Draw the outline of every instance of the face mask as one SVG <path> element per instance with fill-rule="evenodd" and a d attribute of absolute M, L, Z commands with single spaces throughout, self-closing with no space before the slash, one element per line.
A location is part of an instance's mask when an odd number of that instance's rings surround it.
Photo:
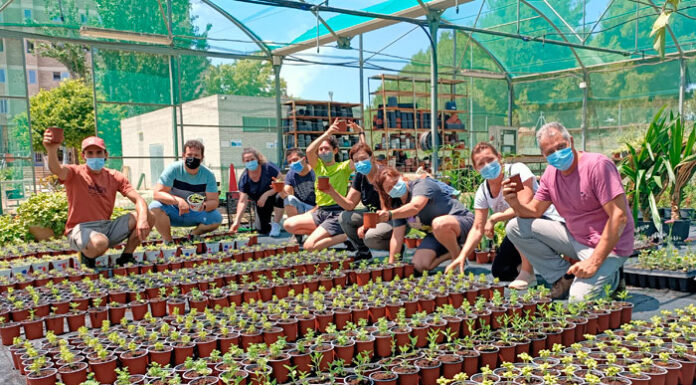
<path fill-rule="evenodd" d="M 258 167 L 258 160 L 253 160 L 245 163 L 245 168 L 250 171 L 255 171 Z"/>
<path fill-rule="evenodd" d="M 325 152 L 327 153 L 323 153 L 319 154 L 320 159 L 325 163 L 330 163 L 334 160 L 334 156 L 333 152 Z"/>
<path fill-rule="evenodd" d="M 501 165 L 496 159 L 483 167 L 479 172 L 483 178 L 489 180 L 497 178 L 500 174 L 501 170 Z"/>
<path fill-rule="evenodd" d="M 355 163 L 355 168 L 358 173 L 365 175 L 369 174 L 372 168 L 372 164 L 369 159 L 367 160 L 360 161 Z"/>
<path fill-rule="evenodd" d="M 393 198 L 400 198 L 404 196 L 406 194 L 407 190 L 407 186 L 406 182 L 402 179 L 400 178 L 399 180 L 389 192 L 390 197 Z"/>
<path fill-rule="evenodd" d="M 88 167 L 89 168 L 94 171 L 100 171 L 104 166 L 105 162 L 105 158 L 86 158 L 86 163 Z"/>
<path fill-rule="evenodd" d="M 565 171 L 569 169 L 572 164 L 574 159 L 574 155 L 571 147 L 567 147 L 553 153 L 546 157 L 548 164 L 556 168 L 561 171 Z"/>
<path fill-rule="evenodd" d="M 298 173 L 302 171 L 304 167 L 302 163 L 302 161 L 295 161 L 297 162 L 292 162 L 290 165 L 290 169 L 296 173 Z"/>
<path fill-rule="evenodd" d="M 185 164 L 188 168 L 193 170 L 197 169 L 200 165 L 202 160 L 195 157 L 187 157 L 185 160 Z"/>

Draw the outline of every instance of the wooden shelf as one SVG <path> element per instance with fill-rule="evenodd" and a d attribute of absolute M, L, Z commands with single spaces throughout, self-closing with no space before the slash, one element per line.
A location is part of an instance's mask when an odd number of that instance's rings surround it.
<path fill-rule="evenodd" d="M 283 103 L 283 105 L 298 105 L 302 106 L 307 105 L 332 105 L 346 107 L 360 107 L 360 103 L 348 103 L 340 102 L 326 101 L 304 100 L 291 100 Z"/>
<path fill-rule="evenodd" d="M 299 142 L 298 135 L 311 135 L 312 141 L 325 133 L 324 124 L 334 121 L 337 118 L 358 122 L 362 121 L 362 117 L 340 116 L 333 116 L 331 110 L 334 109 L 334 112 L 342 113 L 344 108 L 356 108 L 360 107 L 360 103 L 346 103 L 325 101 L 303 100 L 291 100 L 283 103 L 283 104 L 290 107 L 287 116 L 283 118 L 284 128 L 288 130 L 283 132 L 285 140 L 285 145 L 291 142 L 298 148 L 306 149 L 306 146 L 299 147 Z M 296 111 L 307 106 L 321 106 L 321 112 L 325 112 L 327 115 L 298 115 Z M 299 122 L 305 122 L 322 123 L 321 129 L 316 131 L 298 130 Z M 334 134 L 337 136 L 359 136 L 358 132 L 347 131 Z M 351 148 L 350 146 L 339 146 L 339 150 L 347 150 Z M 305 125 L 300 128 L 308 128 Z M 312 112 L 319 112 L 317 110 Z"/>
<path fill-rule="evenodd" d="M 416 109 L 404 107 L 388 106 L 382 106 L 373 110 L 381 110 L 383 109 L 389 111 L 395 111 L 418 112 L 422 112 L 429 113 L 432 111 L 428 108 L 416 108 Z M 437 110 L 441 113 L 468 113 L 468 110 Z"/>
<path fill-rule="evenodd" d="M 370 79 L 391 81 L 406 82 L 430 83 L 432 79 L 423 77 L 414 77 L 404 76 L 385 74 L 373 75 Z M 460 84 L 468 82 L 468 79 L 452 79 L 440 78 L 437 82 L 442 85 L 449 85 Z"/>
<path fill-rule="evenodd" d="M 431 129 L 429 128 L 421 128 L 417 129 L 411 128 L 389 128 L 385 129 L 373 129 L 370 131 L 379 133 L 380 132 L 396 132 L 409 131 L 424 132 L 431 131 Z M 468 130 L 464 129 L 447 129 L 439 128 L 440 131 L 451 132 L 458 132 L 465 133 L 469 132 Z"/>
<path fill-rule="evenodd" d="M 418 97 L 429 97 L 432 95 L 428 92 L 414 92 L 410 91 L 390 90 L 381 90 L 372 92 L 369 94 L 376 95 L 402 96 L 411 97 L 415 96 Z M 466 98 L 469 96 L 465 94 L 448 93 L 444 93 L 438 92 L 438 98 Z"/>
<path fill-rule="evenodd" d="M 293 134 L 295 133 L 300 134 L 321 135 L 326 131 L 289 131 L 284 133 L 289 134 Z M 355 132 L 339 132 L 334 134 L 337 136 L 346 135 L 359 135 L 359 133 Z"/>
<path fill-rule="evenodd" d="M 335 117 L 323 116 L 317 116 L 295 115 L 291 115 L 283 119 L 287 120 L 291 120 L 295 119 L 300 120 L 326 120 L 338 118 L 358 121 L 362 119 L 358 117 L 345 117 L 339 116 Z"/>

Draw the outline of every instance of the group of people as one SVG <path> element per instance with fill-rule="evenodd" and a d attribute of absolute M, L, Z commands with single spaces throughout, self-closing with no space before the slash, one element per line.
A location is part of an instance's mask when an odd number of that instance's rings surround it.
<path fill-rule="evenodd" d="M 232 231 L 238 228 L 243 210 L 250 200 L 257 203 L 257 229 L 263 233 L 277 234 L 284 211 L 287 218 L 282 225 L 286 231 L 299 237 L 306 236 L 302 246 L 306 250 L 317 250 L 348 242 L 356 251 L 356 259 L 371 259 L 371 250 L 388 250 L 390 263 L 403 253 L 404 239 L 411 227 L 427 233 L 411 259 L 417 271 L 430 270 L 449 260 L 448 270 L 464 270 L 467 258 L 474 251 L 484 235 L 492 239 L 496 222 L 506 223 L 506 233 L 492 265 L 492 275 L 510 283 L 510 288 L 523 289 L 536 284 L 536 272 L 552 285 L 551 294 L 555 299 L 568 295 L 573 301 L 601 294 L 607 284 L 614 290 L 619 285 L 619 269 L 633 250 L 633 221 L 618 171 L 613 162 L 604 155 L 576 150 L 572 136 L 562 124 L 555 122 L 544 125 L 537 133 L 537 141 L 548 165 L 540 181 L 524 163 L 505 164 L 501 155 L 495 147 L 485 142 L 477 144 L 471 151 L 472 164 L 485 180 L 475 192 L 473 214 L 460 202 L 452 188 L 422 172 L 411 180 L 376 158 L 364 139 L 364 130 L 354 122 L 349 124 L 361 139 L 350 149 L 348 161 L 337 161 L 338 145 L 333 135 L 340 131 L 336 123 L 311 143 L 305 152 L 297 148 L 289 149 L 285 155 L 289 167 L 282 192 L 275 192 L 270 185 L 272 180 L 280 180 L 280 170 L 253 149 L 245 149 L 243 157 L 246 169 L 240 179 L 241 198 Z M 375 210 L 380 220 L 376 227 L 365 228 L 362 213 Z M 319 179 L 328 179 L 327 185 Z"/>
<path fill-rule="evenodd" d="M 510 283 L 511 288 L 524 289 L 536 283 L 536 272 L 552 285 L 551 296 L 559 299 L 567 294 L 572 301 L 602 294 L 606 285 L 615 290 L 619 283 L 619 270 L 633 250 L 633 221 L 619 173 L 613 162 L 604 155 L 576 150 L 572 137 L 561 123 L 545 124 L 537 133 L 537 141 L 548 166 L 539 181 L 524 163 L 506 164 L 495 147 L 485 142 L 477 144 L 471 151 L 472 165 L 484 180 L 475 193 L 473 214 L 460 202 L 454 189 L 424 173 L 410 180 L 376 156 L 366 142 L 364 130 L 355 123 L 348 123 L 361 139 L 350 149 L 348 161 L 337 161 L 339 124 L 335 123 L 309 145 L 306 152 L 294 147 L 285 152 L 289 170 L 283 179 L 280 169 L 252 147 L 243 150 L 244 171 L 239 179 L 240 199 L 230 232 L 237 232 L 248 204 L 254 201 L 256 228 L 261 234 L 278 235 L 282 227 L 302 240 L 304 250 L 324 249 L 347 241 L 355 250 L 357 259 L 371 258 L 371 250 L 389 251 L 389 262 L 394 262 L 403 251 L 404 238 L 412 227 L 427 233 L 411 261 L 418 272 L 430 270 L 451 259 L 446 269 L 464 271 L 467 259 L 485 235 L 492 239 L 496 222 L 506 222 L 506 235 L 498 249 L 492 267 L 492 275 Z M 161 176 L 155 190 L 154 199 L 149 208 L 121 173 L 103 168 L 106 152 L 103 141 L 95 137 L 86 138 L 81 147 L 86 165 L 61 165 L 57 157 L 57 149 L 48 132 L 44 140 L 51 170 L 66 187 L 69 203 L 69 215 L 66 231 L 72 246 L 89 261 L 123 240 L 128 240 L 119 262 L 132 261 L 132 252 L 154 225 L 167 243 L 171 241 L 170 226 L 195 226 L 192 237 L 217 228 L 221 222 L 215 178 L 211 171 L 201 165 L 204 149 L 199 141 L 188 141 L 184 147 L 183 160 L 170 165 Z M 110 221 L 116 190 L 136 204 L 135 212 Z M 363 222 L 363 212 L 376 212 L 379 224 L 368 229 Z M 191 203 L 190 195 L 200 195 L 202 203 Z M 273 189 L 272 183 L 284 180 L 283 189 Z M 87 197 L 93 204 L 77 203 Z"/>

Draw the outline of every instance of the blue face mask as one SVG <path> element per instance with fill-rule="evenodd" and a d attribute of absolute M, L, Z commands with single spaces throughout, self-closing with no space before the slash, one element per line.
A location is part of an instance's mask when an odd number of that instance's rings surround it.
<path fill-rule="evenodd" d="M 258 160 L 253 160 L 245 163 L 245 168 L 250 171 L 255 171 L 258 167 Z"/>
<path fill-rule="evenodd" d="M 401 178 L 399 180 L 389 192 L 390 197 L 395 199 L 403 197 L 407 192 L 407 185 L 405 181 Z"/>
<path fill-rule="evenodd" d="M 105 158 L 86 158 L 86 163 L 88 167 L 89 168 L 94 171 L 99 171 L 104 167 L 105 163 Z"/>
<path fill-rule="evenodd" d="M 334 160 L 334 156 L 333 152 L 327 152 L 325 153 L 320 153 L 319 156 L 321 160 L 325 163 L 330 163 Z"/>
<path fill-rule="evenodd" d="M 497 159 L 483 166 L 479 172 L 483 178 L 489 180 L 497 178 L 500 174 L 501 170 L 501 166 Z"/>
<path fill-rule="evenodd" d="M 569 169 L 572 164 L 574 159 L 574 155 L 571 147 L 567 147 L 563 149 L 558 150 L 546 157 L 548 164 L 556 168 L 561 171 L 565 171 Z"/>
<path fill-rule="evenodd" d="M 302 163 L 302 161 L 297 161 L 290 164 L 290 168 L 293 172 L 298 173 L 302 171 L 304 167 Z"/>
<path fill-rule="evenodd" d="M 355 168 L 357 172 L 364 175 L 368 175 L 370 172 L 372 168 L 372 164 L 370 160 L 368 159 L 366 160 L 360 161 L 355 163 Z"/>

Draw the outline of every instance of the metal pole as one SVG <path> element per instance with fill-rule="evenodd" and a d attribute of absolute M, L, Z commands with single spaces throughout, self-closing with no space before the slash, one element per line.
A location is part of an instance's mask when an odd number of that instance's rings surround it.
<path fill-rule="evenodd" d="M 364 128 L 367 124 L 365 120 L 364 109 L 364 68 L 363 45 L 363 36 L 361 33 L 359 36 L 359 80 L 360 88 L 359 86 L 360 92 L 360 110 L 362 122 L 361 123 Z M 370 140 L 371 145 L 372 140 Z"/>
<path fill-rule="evenodd" d="M 431 85 L 431 130 L 433 154 L 432 155 L 432 169 L 433 175 L 437 175 L 439 164 L 438 155 L 439 145 L 438 106 L 438 72 L 437 51 L 437 47 L 439 19 L 439 14 L 435 12 L 431 12 L 428 16 L 428 22 L 431 45 L 431 77 L 430 81 Z"/>
<path fill-rule="evenodd" d="M 274 77 L 275 89 L 276 113 L 277 144 L 277 159 L 279 168 L 283 163 L 283 153 L 284 147 L 283 142 L 282 121 L 281 98 L 281 87 L 280 74 L 282 63 L 282 57 L 274 56 L 273 59 L 273 67 L 275 78 Z"/>
<path fill-rule="evenodd" d="M 25 97 L 26 105 L 27 119 L 29 134 L 29 142 L 31 158 L 30 163 L 32 176 L 33 186 L 33 192 L 37 194 L 36 179 L 34 164 L 35 154 L 34 155 L 33 142 L 32 127 L 30 110 L 30 106 L 29 93 L 27 81 L 26 58 L 25 41 L 23 38 L 21 41 L 22 51 L 21 49 L 22 66 L 24 75 Z M 1 194 L 0 195 L 0 214 L 4 213 L 3 212 L 2 207 Z"/>
<path fill-rule="evenodd" d="M 182 151 L 186 150 L 184 146 L 185 142 L 183 114 L 183 101 L 182 90 L 181 83 L 182 85 L 181 76 L 181 57 L 180 54 L 177 58 L 177 66 L 176 70 L 177 74 L 177 79 L 178 101 L 179 99 L 178 107 L 179 113 L 178 111 L 180 122 L 180 139 L 181 147 Z"/>
<path fill-rule="evenodd" d="M 513 86 L 512 81 L 508 79 L 508 104 L 507 125 L 512 128 L 513 114 L 514 94 L 514 90 Z"/>
<path fill-rule="evenodd" d="M 583 82 L 585 83 L 585 87 L 583 89 L 582 114 L 582 122 L 581 126 L 582 134 L 582 151 L 586 151 L 587 138 L 588 134 L 587 114 L 588 94 L 589 86 L 587 74 L 585 73 L 583 77 Z"/>
<path fill-rule="evenodd" d="M 95 75 L 94 52 L 94 47 L 90 45 L 90 54 L 91 76 L 92 80 L 93 106 L 94 111 L 95 129 L 95 136 L 98 136 L 98 105 L 96 91 L 96 79 Z"/>
<path fill-rule="evenodd" d="M 469 81 L 469 87 L 468 91 L 469 101 L 469 149 L 473 149 L 474 145 L 474 120 L 473 103 L 473 99 L 472 94 L 474 86 L 474 78 L 470 76 Z M 469 69 L 473 69 L 473 49 L 469 50 L 470 56 L 470 65 Z"/>
<path fill-rule="evenodd" d="M 680 75 L 679 98 L 679 109 L 680 119 L 684 122 L 684 104 L 685 98 L 686 76 L 686 62 L 683 56 L 680 60 Z"/>
<path fill-rule="evenodd" d="M 170 103 L 172 110 L 172 126 L 174 157 L 178 161 L 179 153 L 178 144 L 177 109 L 175 93 L 174 89 L 178 88 L 177 79 L 174 73 L 176 63 L 174 61 L 174 55 L 169 55 L 169 67 L 170 89 Z M 167 0 L 168 31 L 171 37 L 172 31 L 172 4 L 171 0 Z"/>

